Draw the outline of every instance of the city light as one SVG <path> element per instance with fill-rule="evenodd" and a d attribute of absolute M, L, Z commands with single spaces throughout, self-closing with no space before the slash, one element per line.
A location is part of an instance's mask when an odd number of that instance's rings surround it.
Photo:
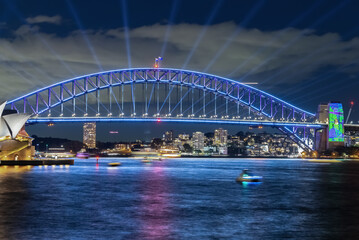
<path fill-rule="evenodd" d="M 0 239 L 284 239 L 326 238 L 359 239 L 358 188 L 355 184 L 359 173 L 359 121 L 358 116 L 359 48 L 358 3 L 352 0 L 276 1 L 263 0 L 251 1 L 202 0 L 192 1 L 170 0 L 44 1 L 5 1 L 1 5 L 0 30 L 0 93 L 4 102 L 0 103 Z"/>

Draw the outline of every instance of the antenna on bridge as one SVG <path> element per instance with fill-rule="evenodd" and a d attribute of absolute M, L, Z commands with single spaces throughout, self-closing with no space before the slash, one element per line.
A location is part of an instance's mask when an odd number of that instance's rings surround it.
<path fill-rule="evenodd" d="M 352 111 L 353 105 L 354 105 L 354 101 L 351 101 L 350 103 L 350 107 L 346 120 L 345 124 L 347 124 Z"/>
<path fill-rule="evenodd" d="M 163 58 L 159 56 L 160 57 L 155 58 L 155 62 L 154 66 L 155 68 L 159 68 L 160 66 L 160 61 L 164 60 L 163 59 Z"/>

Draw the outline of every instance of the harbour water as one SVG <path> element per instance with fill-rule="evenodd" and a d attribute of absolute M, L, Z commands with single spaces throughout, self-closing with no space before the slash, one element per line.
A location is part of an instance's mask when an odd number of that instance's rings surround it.
<path fill-rule="evenodd" d="M 354 162 L 342 163 L 317 163 L 292 159 L 171 159 L 146 163 L 133 159 L 100 159 L 98 165 L 95 159 L 76 160 L 74 166 L 0 168 L 0 239 L 188 239 L 359 239 L 359 163 Z M 236 183 L 235 179 L 244 168 L 250 169 L 257 175 L 263 176 L 263 184 L 243 185 Z M 108 167 L 108 162 L 123 162 L 120 167 Z"/>

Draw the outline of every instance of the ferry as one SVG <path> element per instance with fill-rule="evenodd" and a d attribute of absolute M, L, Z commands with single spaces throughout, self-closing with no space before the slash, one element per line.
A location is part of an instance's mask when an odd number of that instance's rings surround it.
<path fill-rule="evenodd" d="M 181 157 L 181 156 L 180 152 L 176 149 L 168 149 L 162 148 L 164 149 L 160 149 L 159 154 L 160 152 L 160 156 L 167 158 L 177 158 Z"/>
<path fill-rule="evenodd" d="M 120 149 L 108 150 L 103 152 L 103 155 L 109 157 L 127 157 L 132 155 L 132 153 L 131 149 L 123 148 L 124 149 Z"/>

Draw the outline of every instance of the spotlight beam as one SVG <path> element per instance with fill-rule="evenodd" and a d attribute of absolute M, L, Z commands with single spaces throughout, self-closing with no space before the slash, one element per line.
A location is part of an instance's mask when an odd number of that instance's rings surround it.
<path fill-rule="evenodd" d="M 54 49 L 52 48 L 51 47 L 45 39 L 41 37 L 37 31 L 32 28 L 31 27 L 32 25 L 27 23 L 25 19 L 22 15 L 9 0 L 5 0 L 7 5 L 16 16 L 25 24 L 30 26 L 30 30 L 36 37 L 37 39 L 41 41 L 41 42 L 56 58 L 73 76 L 76 76 L 78 74 L 75 74 L 72 70 L 64 61 Z"/>
<path fill-rule="evenodd" d="M 202 29 L 196 40 L 196 41 L 193 46 L 185 61 L 184 66 L 183 64 L 182 68 L 185 69 L 193 55 L 198 46 L 205 34 L 208 28 L 208 27 L 212 22 L 219 9 L 223 2 L 223 0 L 218 0 L 216 4 L 212 10 L 210 15 L 205 25 Z"/>
<path fill-rule="evenodd" d="M 247 73 L 242 77 L 241 78 L 242 81 L 255 72 L 263 66 L 267 64 L 272 60 L 275 58 L 285 50 L 296 42 L 303 36 L 307 33 L 307 30 L 302 30 L 298 35 L 293 38 L 282 47 L 276 51 L 270 56 L 266 59 L 260 64 Z M 345 1 L 343 1 L 338 7 L 333 9 L 326 14 L 309 27 L 310 29 L 316 27 L 333 15 L 341 8 L 345 6 L 349 1 L 349 0 Z"/>
<path fill-rule="evenodd" d="M 316 1 L 314 5 L 305 12 L 298 17 L 293 20 L 288 24 L 286 29 L 279 32 L 268 42 L 263 46 L 261 47 L 253 54 L 246 60 L 240 64 L 237 68 L 227 75 L 227 77 L 229 77 L 238 72 L 252 60 L 260 54 L 279 38 L 283 35 L 290 30 L 290 28 L 295 26 L 304 19 L 320 5 L 323 1 L 323 0 L 319 1 Z"/>
<path fill-rule="evenodd" d="M 90 40 L 87 35 L 85 31 L 83 30 L 84 28 L 80 20 L 72 3 L 71 4 L 71 0 L 66 0 L 66 2 L 69 8 L 71 13 L 75 19 L 75 21 L 81 33 L 82 37 L 90 51 L 92 56 L 100 70 L 101 71 L 103 71 L 103 68 L 96 54 L 96 52 L 92 45 Z"/>
<path fill-rule="evenodd" d="M 150 107 L 151 100 L 154 92 L 155 86 L 155 84 L 153 84 L 152 88 L 151 93 L 148 104 L 147 109 L 151 108 Z"/>
<path fill-rule="evenodd" d="M 162 106 L 160 107 L 159 112 L 160 113 L 162 109 L 167 101 L 167 100 L 170 96 L 170 95 L 172 92 L 175 86 L 176 85 L 172 85 L 170 90 L 165 99 L 163 102 Z"/>
<path fill-rule="evenodd" d="M 127 9 L 127 5 L 126 0 L 121 0 L 122 8 L 123 21 L 124 25 L 124 30 L 126 45 L 127 54 L 128 62 L 128 67 L 131 68 L 132 66 L 130 44 L 129 27 L 128 22 Z"/>
<path fill-rule="evenodd" d="M 338 43 L 336 40 L 334 40 L 328 44 L 324 45 L 316 50 L 317 51 L 314 51 L 310 54 L 300 59 L 284 68 L 270 77 L 265 80 L 264 82 L 266 82 L 284 73 L 298 65 L 306 60 L 310 59 L 314 56 L 322 52 L 328 48 L 329 47 Z M 355 29 L 344 36 L 341 38 L 345 38 L 351 36 L 351 35 L 356 33 L 359 29 L 359 28 L 355 28 Z M 300 91 L 301 89 L 302 88 L 295 87 L 291 87 L 286 90 L 288 91 L 292 89 L 293 89 L 294 92 Z M 322 80 L 318 79 L 318 81 L 312 81 L 305 87 L 310 86 Z M 330 56 L 334 56 L 334 54 L 333 52 Z M 311 68 L 310 64 L 307 68 Z M 305 69 L 300 70 L 303 71 L 305 71 Z M 286 78 L 289 78 L 287 74 Z M 326 59 L 328 56 L 325 56 Z"/>
<path fill-rule="evenodd" d="M 174 0 L 171 11 L 169 21 L 167 25 L 166 30 L 163 41 L 163 45 L 161 51 L 160 56 L 164 56 L 165 54 L 166 49 L 169 36 L 170 36 L 171 30 L 171 25 L 173 22 L 174 18 L 176 14 L 176 12 L 179 0 Z"/>
<path fill-rule="evenodd" d="M 216 55 L 212 58 L 208 65 L 204 68 L 203 72 L 208 72 L 208 71 L 216 61 L 228 47 L 232 42 L 235 37 L 242 31 L 244 27 L 246 27 L 249 21 L 254 17 L 257 12 L 264 4 L 266 0 L 260 0 L 262 1 L 258 1 L 257 4 L 255 4 L 245 18 L 239 25 L 235 31 L 231 35 L 227 40 L 222 46 L 219 51 L 217 51 Z"/>
<path fill-rule="evenodd" d="M 201 111 L 202 111 L 204 107 L 206 107 L 210 104 L 215 101 L 215 98 L 214 98 L 211 100 L 207 103 L 205 103 L 207 104 L 203 106 L 194 113 L 195 114 L 196 114 Z"/>
<path fill-rule="evenodd" d="M 326 84 L 326 86 L 311 92 L 307 92 L 307 93 L 298 97 L 292 99 L 292 100 L 296 100 L 300 99 L 305 98 L 308 96 L 313 95 L 313 93 L 316 93 L 325 92 L 325 95 L 329 94 L 328 93 L 328 91 L 324 91 L 325 89 L 329 89 L 334 87 L 332 86 L 338 86 L 334 88 L 336 92 L 340 87 L 347 87 L 346 85 L 344 86 L 342 82 L 338 81 L 334 81 L 334 82 Z M 333 74 L 325 74 L 328 75 L 324 78 L 322 78 L 323 80 L 331 77 L 338 74 L 338 73 L 343 71 L 359 63 L 359 59 L 358 59 L 353 63 L 347 64 L 337 69 L 333 70 L 337 72 Z M 352 81 L 356 84 L 358 83 L 356 81 Z M 318 95 L 315 96 L 318 97 Z"/>
<path fill-rule="evenodd" d="M 171 111 L 170 114 L 174 113 L 173 112 L 183 100 L 188 94 L 192 89 L 190 87 L 187 92 L 184 94 L 180 100 Z"/>

